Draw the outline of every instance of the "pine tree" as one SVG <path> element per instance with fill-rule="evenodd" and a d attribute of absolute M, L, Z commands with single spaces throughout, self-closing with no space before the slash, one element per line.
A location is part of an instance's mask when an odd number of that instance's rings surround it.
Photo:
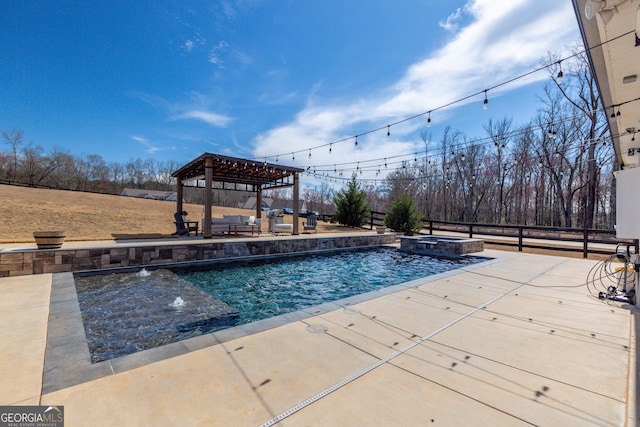
<path fill-rule="evenodd" d="M 360 187 L 354 174 L 346 187 L 347 188 L 336 195 L 333 202 L 336 206 L 336 219 L 341 224 L 353 227 L 361 227 L 368 221 L 371 209 L 366 199 L 366 193 Z"/>
<path fill-rule="evenodd" d="M 421 215 L 413 201 L 408 195 L 404 194 L 400 198 L 393 201 L 390 210 L 385 217 L 384 221 L 386 226 L 394 231 L 401 232 L 407 235 L 411 235 L 422 228 L 422 220 Z"/>

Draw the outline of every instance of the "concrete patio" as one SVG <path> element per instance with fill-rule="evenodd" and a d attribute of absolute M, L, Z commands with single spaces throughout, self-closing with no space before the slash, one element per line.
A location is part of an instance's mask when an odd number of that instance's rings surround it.
<path fill-rule="evenodd" d="M 639 324 L 636 308 L 623 303 L 602 301 L 590 296 L 584 281 L 596 261 L 488 250 L 481 253 L 492 261 L 412 282 L 386 293 L 331 304 L 254 328 L 250 324 L 183 342 L 181 354 L 150 350 L 134 356 L 136 364 L 115 360 L 102 362 L 101 374 L 65 387 L 62 379 L 53 390 L 43 390 L 43 377 L 56 374 L 44 370 L 54 274 L 44 274 L 0 279 L 0 405 L 64 405 L 67 426 L 92 425 L 338 426 L 387 425 L 521 425 L 606 426 L 637 425 L 637 388 L 636 332 Z"/>

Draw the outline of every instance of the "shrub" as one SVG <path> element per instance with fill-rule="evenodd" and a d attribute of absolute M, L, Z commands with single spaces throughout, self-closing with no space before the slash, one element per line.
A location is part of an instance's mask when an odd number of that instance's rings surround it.
<path fill-rule="evenodd" d="M 394 231 L 401 232 L 407 235 L 411 235 L 415 232 L 419 231 L 422 227 L 421 215 L 413 201 L 409 196 L 405 194 L 392 202 L 391 208 L 385 217 L 384 222 L 386 226 Z"/>

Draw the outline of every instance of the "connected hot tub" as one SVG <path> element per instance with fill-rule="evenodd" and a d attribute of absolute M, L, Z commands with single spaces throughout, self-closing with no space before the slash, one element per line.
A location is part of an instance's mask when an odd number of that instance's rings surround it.
<path fill-rule="evenodd" d="M 484 241 L 480 239 L 468 238 L 444 237 L 430 235 L 428 236 L 401 236 L 400 239 L 401 244 L 400 249 L 407 252 L 421 254 L 444 256 L 459 256 L 472 253 L 482 252 L 484 249 Z"/>

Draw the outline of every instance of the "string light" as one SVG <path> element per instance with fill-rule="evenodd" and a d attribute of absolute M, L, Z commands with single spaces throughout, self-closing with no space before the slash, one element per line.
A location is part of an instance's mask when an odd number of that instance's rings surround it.
<path fill-rule="evenodd" d="M 529 76 L 540 71 L 549 69 L 552 66 L 557 64 L 561 68 L 561 62 L 578 56 L 609 43 L 613 42 L 621 38 L 633 33 L 633 30 L 626 33 L 618 35 L 595 46 L 592 46 L 579 52 L 576 52 L 551 64 L 544 65 L 502 82 L 480 92 L 468 95 L 456 100 L 450 102 L 434 109 L 408 117 L 386 126 L 387 127 L 405 122 L 427 114 L 428 115 L 427 126 L 429 127 L 431 122 L 429 114 L 433 111 L 450 107 L 454 105 L 472 98 L 483 92 L 485 93 L 485 100 L 483 104 L 483 108 L 488 108 L 488 99 L 487 94 L 488 90 L 492 90 L 514 82 L 518 80 Z M 384 129 L 382 128 L 373 129 L 360 134 L 361 135 L 375 132 Z M 346 141 L 352 138 L 348 137 L 329 143 L 331 144 Z M 325 146 L 329 144 L 324 144 L 316 147 L 310 147 L 313 149 Z M 637 100 L 632 100 L 624 103 L 632 102 Z"/>
<path fill-rule="evenodd" d="M 390 138 L 390 125 L 388 125 L 387 128 L 387 138 Z"/>
<path fill-rule="evenodd" d="M 488 107 L 488 101 L 487 94 L 487 90 L 484 91 L 485 96 L 483 104 L 483 108 L 485 111 Z"/>
<path fill-rule="evenodd" d="M 355 139 L 355 146 L 358 146 L 358 137 L 356 134 Z"/>
<path fill-rule="evenodd" d="M 560 69 L 557 75 L 556 80 L 556 81 L 558 85 L 562 84 L 563 80 L 563 74 L 561 66 L 561 62 L 563 61 L 558 61 L 558 64 Z"/>

